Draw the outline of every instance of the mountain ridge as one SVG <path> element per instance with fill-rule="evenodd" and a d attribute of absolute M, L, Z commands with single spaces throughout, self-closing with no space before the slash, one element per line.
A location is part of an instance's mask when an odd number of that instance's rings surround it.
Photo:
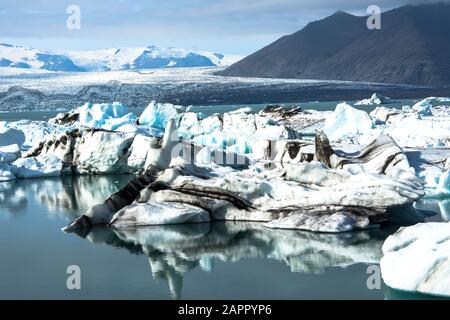
<path fill-rule="evenodd" d="M 52 71 L 77 72 L 130 70 L 164 68 L 227 66 L 240 59 L 240 56 L 230 55 L 206 51 L 189 50 L 177 48 L 159 48 L 155 46 L 128 48 L 116 48 L 96 50 L 78 51 L 50 51 L 11 45 L 13 44 L 0 43 L 0 72 L 2 67 L 8 67 L 28 69 L 36 69 Z"/>
<path fill-rule="evenodd" d="M 359 17 L 340 11 L 323 19 L 309 23 L 302 29 L 292 34 L 283 37 L 232 65 L 218 74 L 228 76 L 289 78 L 306 79 L 364 81 L 386 83 L 397 83 L 419 85 L 445 85 L 450 83 L 450 26 L 448 20 L 450 13 L 450 1 L 432 4 L 408 5 L 384 12 L 381 16 L 381 30 L 369 30 L 366 25 L 367 17 Z"/>

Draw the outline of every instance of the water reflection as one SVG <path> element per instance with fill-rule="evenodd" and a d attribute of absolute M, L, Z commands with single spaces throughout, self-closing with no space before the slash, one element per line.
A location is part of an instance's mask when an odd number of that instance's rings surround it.
<path fill-rule="evenodd" d="M 80 213 L 85 211 L 92 206 L 103 201 L 113 193 L 117 191 L 131 179 L 131 175 L 118 175 L 116 176 L 79 176 L 75 177 L 69 176 L 64 177 L 46 178 L 29 179 L 6 182 L 0 182 L 0 199 L 2 203 L 1 208 L 12 216 L 15 216 L 22 213 L 36 202 L 45 207 L 49 215 L 60 215 L 71 220 L 77 217 Z"/>
<path fill-rule="evenodd" d="M 331 268 L 343 268 L 357 264 L 378 264 L 381 256 L 381 247 L 386 237 L 396 230 L 395 226 L 378 230 L 337 234 L 326 234 L 288 230 L 276 230 L 265 228 L 260 223 L 240 222 L 214 222 L 216 223 L 144 227 L 133 229 L 118 230 L 102 227 L 82 230 L 76 235 L 93 243 L 105 244 L 132 254 L 142 255 L 147 258 L 153 278 L 166 280 L 173 299 L 182 297 L 184 277 L 188 272 L 199 269 L 205 272 L 212 272 L 215 265 L 224 262 L 235 262 L 247 259 L 268 259 L 278 261 L 289 266 L 291 272 L 299 272 L 313 275 L 322 273 Z M 37 227 L 36 218 L 32 213 L 39 212 L 50 217 L 61 219 L 61 227 L 84 212 L 93 205 L 101 202 L 122 187 L 130 180 L 131 176 L 85 176 L 22 180 L 0 183 L 0 215 L 7 215 L 14 218 L 22 218 L 25 214 L 34 218 L 29 222 L 33 229 Z M 416 204 L 417 209 L 423 209 L 442 213 L 442 218 L 434 216 L 430 218 L 448 220 L 450 216 L 450 200 L 425 200 Z M 24 224 L 12 225 L 23 228 Z M 54 241 L 53 237 L 44 241 Z M 74 235 L 63 235 L 68 238 Z"/>
<path fill-rule="evenodd" d="M 200 268 L 206 272 L 212 272 L 215 263 L 222 262 L 236 262 L 243 259 L 258 258 L 273 259 L 287 264 L 293 272 L 311 273 L 315 274 L 324 272 L 329 267 L 346 267 L 357 263 L 378 264 L 381 256 L 381 247 L 384 240 L 392 230 L 374 230 L 361 232 L 338 234 L 325 234 L 288 230 L 274 230 L 263 227 L 260 223 L 240 222 L 213 222 L 215 223 L 143 227 L 133 229 L 119 230 L 103 227 L 96 227 L 77 234 L 93 243 L 100 243 L 127 250 L 133 254 L 147 255 L 153 279 L 163 279 L 167 281 L 170 293 L 174 299 L 181 298 L 183 285 L 183 275 L 196 268 Z"/>

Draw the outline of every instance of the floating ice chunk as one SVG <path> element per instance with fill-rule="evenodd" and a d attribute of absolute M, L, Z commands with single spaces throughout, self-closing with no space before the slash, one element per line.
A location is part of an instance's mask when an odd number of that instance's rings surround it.
<path fill-rule="evenodd" d="M 156 138 L 152 137 L 145 136 L 138 133 L 134 139 L 132 144 L 130 148 L 130 154 L 127 161 L 128 166 L 133 169 L 132 171 L 138 172 L 144 170 L 145 165 L 147 158 L 148 153 L 153 151 L 151 149 L 157 145 L 158 141 Z"/>
<path fill-rule="evenodd" d="M 0 152 L 7 153 L 14 155 L 18 158 L 20 157 L 21 153 L 20 147 L 16 144 L 13 144 L 11 145 L 0 147 Z"/>
<path fill-rule="evenodd" d="M 432 109 L 433 107 L 429 99 L 427 98 L 423 100 L 418 102 L 414 105 L 412 106 L 412 110 L 416 111 L 419 115 L 426 116 L 432 116 Z"/>
<path fill-rule="evenodd" d="M 139 124 L 144 125 L 163 130 L 166 126 L 170 119 L 174 119 L 178 121 L 180 114 L 185 111 L 185 107 L 175 105 L 168 103 L 158 103 L 155 101 L 151 101 L 147 108 L 143 112 L 139 118 Z"/>
<path fill-rule="evenodd" d="M 136 134 L 132 133 L 113 132 L 103 131 L 96 131 L 94 132 L 86 132 L 77 143 L 76 149 L 74 152 L 74 159 L 73 163 L 77 168 L 80 173 L 124 173 L 126 172 L 129 150 Z"/>
<path fill-rule="evenodd" d="M 0 182 L 15 180 L 16 178 L 12 171 L 11 172 L 11 167 L 9 164 L 0 162 Z"/>
<path fill-rule="evenodd" d="M 132 125 L 132 124 L 136 122 L 137 118 L 134 114 L 130 113 L 127 114 L 120 118 L 114 118 L 106 119 L 104 124 L 101 127 L 106 130 L 115 131 L 122 131 L 127 130 L 127 132 L 136 132 L 137 128 Z M 121 130 L 117 129 L 121 128 Z"/>
<path fill-rule="evenodd" d="M 27 150 L 38 144 L 45 139 L 48 135 L 52 133 L 55 129 L 48 126 L 46 122 L 42 121 L 19 120 L 21 121 L 7 123 L 9 127 L 19 130 L 23 132 L 25 136 L 25 140 L 22 145 L 18 144 L 22 150 Z"/>
<path fill-rule="evenodd" d="M 121 210 L 114 215 L 111 221 L 111 226 L 116 228 L 136 226 L 161 225 L 185 223 L 193 223 L 206 222 L 210 221 L 209 214 L 208 212 L 198 207 L 186 204 L 178 203 L 174 202 L 170 203 L 150 203 L 135 203 Z"/>
<path fill-rule="evenodd" d="M 380 263 L 383 278 L 385 283 L 389 286 L 396 289 L 429 294 L 438 295 L 450 296 L 450 223 L 442 223 L 423 223 L 412 226 L 413 227 L 402 228 L 396 233 L 387 238 L 383 246 L 383 257 Z"/>
<path fill-rule="evenodd" d="M 203 128 L 200 124 L 200 121 L 197 113 L 190 112 L 186 112 L 181 118 L 178 130 L 180 135 L 181 136 L 185 139 L 191 139 L 195 136 L 201 135 L 205 133 L 204 132 Z"/>
<path fill-rule="evenodd" d="M 204 134 L 209 134 L 218 131 L 222 130 L 222 121 L 218 114 L 217 116 L 217 114 L 211 116 L 204 119 L 201 119 L 201 128 Z"/>
<path fill-rule="evenodd" d="M 25 141 L 25 134 L 20 130 L 12 128 L 3 128 L 5 129 L 0 129 L 0 147 L 3 147 L 16 144 L 16 145 L 21 146 L 22 146 Z"/>
<path fill-rule="evenodd" d="M 239 154 L 248 154 L 252 152 L 251 146 L 248 145 L 247 140 L 248 139 L 242 138 L 237 138 L 235 143 L 227 148 L 226 151 Z"/>
<path fill-rule="evenodd" d="M 13 162 L 18 158 L 16 154 L 12 153 L 4 152 L 0 151 L 0 163 L 9 163 Z"/>
<path fill-rule="evenodd" d="M 365 111 L 357 110 L 345 102 L 337 105 L 335 111 L 327 117 L 323 130 L 331 140 L 338 140 L 346 137 L 364 134 L 371 130 L 374 126 L 372 118 Z"/>
<path fill-rule="evenodd" d="M 392 101 L 389 97 L 385 97 L 377 94 L 378 93 L 374 93 L 370 98 L 366 99 L 364 99 L 355 103 L 355 105 L 378 105 L 390 103 Z"/>
<path fill-rule="evenodd" d="M 113 131 L 126 124 L 132 124 L 136 122 L 137 118 L 134 114 L 128 113 L 126 107 L 119 103 L 115 102 L 111 104 L 106 103 L 96 104 L 87 103 L 77 109 L 79 116 L 79 123 L 81 126 L 93 128 L 99 128 Z"/>
<path fill-rule="evenodd" d="M 227 113 L 234 114 L 246 113 L 248 114 L 253 112 L 252 108 L 248 107 L 242 107 L 244 108 L 240 108 L 229 112 Z"/>
<path fill-rule="evenodd" d="M 53 155 L 46 155 L 42 156 L 25 158 L 21 158 L 15 161 L 12 165 L 12 171 L 16 176 L 18 178 L 30 178 L 41 177 L 60 176 L 63 169 L 63 163 L 57 156 Z"/>
<path fill-rule="evenodd" d="M 382 106 L 378 107 L 376 107 L 370 114 L 371 117 L 376 119 L 378 123 L 383 123 L 381 124 L 388 122 L 389 118 L 396 115 L 400 114 L 402 112 L 399 110 L 394 108 L 390 108 Z"/>

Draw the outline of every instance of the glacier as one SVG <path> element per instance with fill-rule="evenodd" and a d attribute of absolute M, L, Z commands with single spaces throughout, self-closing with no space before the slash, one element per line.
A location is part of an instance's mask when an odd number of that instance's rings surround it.
<path fill-rule="evenodd" d="M 77 72 L 110 71 L 140 69 L 171 68 L 196 67 L 227 66 L 243 58 L 242 56 L 234 55 L 227 55 L 206 51 L 195 51 L 178 48 L 159 48 L 155 46 L 128 48 L 115 48 L 100 50 L 72 51 L 51 51 L 0 43 L 0 68 L 12 67 L 15 68 L 45 70 L 55 72 Z"/>

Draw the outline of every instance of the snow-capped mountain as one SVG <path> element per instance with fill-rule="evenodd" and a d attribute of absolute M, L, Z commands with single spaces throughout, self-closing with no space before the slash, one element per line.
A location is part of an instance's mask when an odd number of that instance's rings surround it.
<path fill-rule="evenodd" d="M 172 48 L 164 49 L 153 46 L 133 48 L 118 48 L 101 50 L 81 51 L 52 52 L 0 43 L 0 67 L 8 67 L 32 69 L 39 69 L 53 71 L 78 72 L 101 71 L 166 68 L 189 67 L 202 67 L 227 66 L 243 58 L 239 56 L 227 55 L 205 51 L 193 51 L 184 49 Z"/>

